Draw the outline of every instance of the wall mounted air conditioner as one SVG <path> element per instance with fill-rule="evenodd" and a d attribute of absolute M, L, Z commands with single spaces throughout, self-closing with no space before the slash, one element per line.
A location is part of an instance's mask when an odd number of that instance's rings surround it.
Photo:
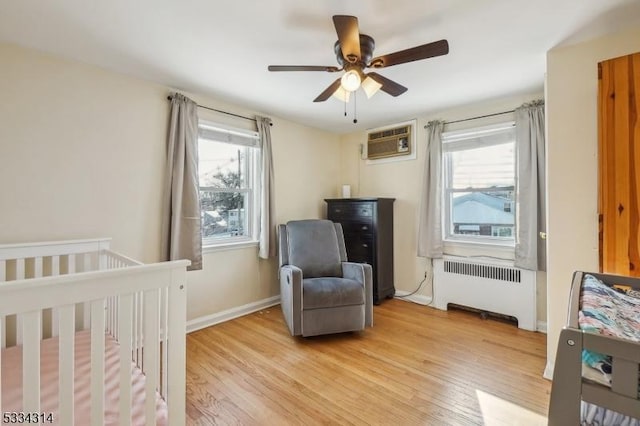
<path fill-rule="evenodd" d="M 368 130 L 367 135 L 366 156 L 367 160 L 375 160 L 405 156 L 415 158 L 415 121 L 402 123 L 387 127 Z"/>

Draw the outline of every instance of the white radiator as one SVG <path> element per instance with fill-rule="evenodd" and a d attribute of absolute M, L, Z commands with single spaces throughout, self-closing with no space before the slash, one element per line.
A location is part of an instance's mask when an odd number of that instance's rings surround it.
<path fill-rule="evenodd" d="M 433 306 L 446 311 L 449 303 L 515 317 L 518 321 L 518 327 L 523 329 L 536 331 L 536 272 L 517 268 L 507 262 L 503 263 L 498 261 L 484 262 L 461 257 L 446 256 L 442 259 L 434 259 Z"/>

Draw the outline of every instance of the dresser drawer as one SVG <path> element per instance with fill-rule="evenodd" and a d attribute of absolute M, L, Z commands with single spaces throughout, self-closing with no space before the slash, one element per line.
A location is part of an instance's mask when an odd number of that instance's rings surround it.
<path fill-rule="evenodd" d="M 366 218 L 366 217 L 359 220 L 340 220 L 343 230 L 344 234 L 372 234 L 374 230 L 372 218 Z"/>
<path fill-rule="evenodd" d="M 360 236 L 351 235 L 346 247 L 348 261 L 352 262 L 373 264 L 374 242 L 373 237 L 369 235 L 358 235 Z"/>
<path fill-rule="evenodd" d="M 374 208 L 372 203 L 331 203 L 328 207 L 328 218 L 335 221 L 342 219 L 357 219 L 364 218 L 370 220 L 373 216 L 373 210 Z"/>

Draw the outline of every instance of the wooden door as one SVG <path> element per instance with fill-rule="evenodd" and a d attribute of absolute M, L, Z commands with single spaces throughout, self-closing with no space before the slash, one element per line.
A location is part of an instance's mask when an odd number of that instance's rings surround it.
<path fill-rule="evenodd" d="M 640 108 L 640 53 L 604 61 L 598 64 L 599 90 L 598 100 L 599 140 L 599 191 L 598 195 L 599 221 L 599 244 L 600 268 L 602 272 L 633 276 L 640 276 L 640 123 L 638 116 Z"/>

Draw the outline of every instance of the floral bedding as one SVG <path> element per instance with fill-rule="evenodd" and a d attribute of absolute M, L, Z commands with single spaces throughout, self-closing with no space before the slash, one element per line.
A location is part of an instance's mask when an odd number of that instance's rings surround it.
<path fill-rule="evenodd" d="M 583 279 L 580 299 L 579 326 L 583 331 L 640 342 L 640 293 L 636 290 L 622 287 L 616 288 L 607 285 L 592 275 L 586 274 Z M 610 356 L 590 351 L 584 350 L 582 356 L 584 377 L 607 386 L 611 385 L 612 361 Z M 627 425 L 640 426 L 640 421 L 591 404 L 582 403 L 582 425 Z"/>
<path fill-rule="evenodd" d="M 586 274 L 583 279 L 581 296 L 580 300 L 579 325 L 583 331 L 640 342 L 640 298 L 635 290 L 624 290 L 610 287 L 592 275 Z M 602 373 L 606 384 L 610 384 L 611 376 L 611 357 L 590 351 L 584 351 L 582 357 L 584 363 Z"/>

